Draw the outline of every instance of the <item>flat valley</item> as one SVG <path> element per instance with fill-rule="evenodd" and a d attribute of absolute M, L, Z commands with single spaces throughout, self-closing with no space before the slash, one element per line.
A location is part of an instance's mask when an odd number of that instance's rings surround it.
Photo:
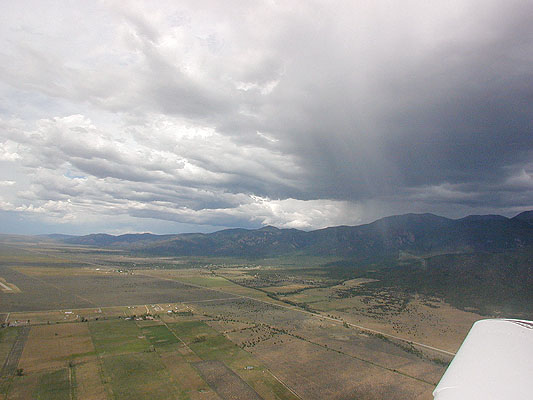
<path fill-rule="evenodd" d="M 0 362 L 3 366 L 0 379 L 0 399 L 334 399 L 431 399 L 433 390 L 474 321 L 488 317 L 531 317 L 531 303 L 522 297 L 530 285 L 530 251 L 527 246 L 492 253 L 476 251 L 425 254 L 403 247 L 394 257 L 357 259 L 330 254 L 282 254 L 251 257 L 151 254 L 130 248 L 69 243 L 48 237 L 4 236 L 0 245 Z M 509 288 L 510 280 L 500 273 L 502 265 L 517 272 L 525 268 L 526 279 L 521 287 Z M 471 290 L 463 290 L 458 280 L 466 281 Z"/>

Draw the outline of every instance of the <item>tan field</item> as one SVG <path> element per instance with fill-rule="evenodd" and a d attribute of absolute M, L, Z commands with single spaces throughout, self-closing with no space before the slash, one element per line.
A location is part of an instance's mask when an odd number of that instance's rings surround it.
<path fill-rule="evenodd" d="M 77 399 L 82 400 L 98 400 L 107 398 L 107 392 L 101 380 L 101 373 L 100 366 L 95 356 L 93 359 L 89 359 L 85 361 L 77 363 L 75 365 L 74 371 L 76 379 L 76 383 L 75 394 Z"/>
<path fill-rule="evenodd" d="M 49 369 L 57 369 L 63 367 L 68 367 L 69 361 L 80 359 L 94 354 L 94 349 L 90 335 L 86 324 L 76 323 L 69 323 L 65 324 L 60 324 L 32 326 L 30 333 L 21 358 L 18 365 L 27 372 L 37 372 Z"/>

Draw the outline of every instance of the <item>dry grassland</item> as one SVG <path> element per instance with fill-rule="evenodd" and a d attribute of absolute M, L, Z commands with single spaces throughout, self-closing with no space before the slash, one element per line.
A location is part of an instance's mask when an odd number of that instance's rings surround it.
<path fill-rule="evenodd" d="M 70 260 L 55 257 L 51 257 L 46 255 L 33 252 L 20 248 L 6 248 L 0 245 L 0 263 L 5 264 L 15 264 L 42 265 L 65 264 L 70 264 L 73 262 Z"/>
<path fill-rule="evenodd" d="M 366 327 L 384 332 L 410 340 L 420 342 L 452 352 L 456 352 L 474 322 L 484 318 L 478 314 L 457 309 L 443 302 L 439 302 L 430 307 L 421 298 L 416 298 L 409 303 L 404 311 L 396 315 L 392 314 L 377 318 L 373 315 L 369 315 L 364 312 L 365 308 L 355 309 L 357 308 L 340 309 L 336 312 L 342 319 L 355 324 L 360 324 Z"/>
<path fill-rule="evenodd" d="M 132 399 L 141 400 L 161 400 L 178 399 L 181 391 L 176 381 L 172 378 L 159 357 L 155 352 L 143 352 L 141 353 L 134 353 L 114 355 L 102 358 L 103 370 L 107 380 L 112 389 L 114 399 L 119 400 L 128 400 Z"/>
<path fill-rule="evenodd" d="M 68 361 L 94 354 L 94 349 L 90 334 L 86 324 L 78 323 L 69 323 L 58 325 L 50 325 L 32 326 L 28 339 L 23 351 L 19 366 L 29 373 L 39 372 L 44 370 L 55 369 L 68 366 Z"/>
<path fill-rule="evenodd" d="M 178 270 L 149 270 L 139 271 L 135 273 L 163 279 L 168 279 L 192 285 L 199 286 L 224 292 L 220 297 L 231 297 L 231 295 L 252 297 L 252 298 L 274 302 L 276 301 L 267 296 L 266 293 L 243 286 L 234 283 L 220 276 L 216 276 L 203 270 L 197 270 L 182 269 Z M 194 302 L 194 299 L 189 300 Z"/>
<path fill-rule="evenodd" d="M 192 400 L 200 399 L 213 400 L 221 399 L 207 384 L 200 375 L 196 369 L 194 369 L 190 363 L 201 361 L 202 360 L 193 354 L 190 354 L 186 357 L 178 352 L 166 353 L 161 354 L 161 360 L 169 372 L 176 381 L 183 392 Z"/>
<path fill-rule="evenodd" d="M 27 323 L 28 319 L 31 324 L 46 324 L 49 322 L 75 322 L 78 318 L 77 319 L 78 312 L 75 310 L 64 312 L 66 311 L 61 311 L 56 311 L 32 312 L 16 312 L 10 313 L 8 321 L 12 324 L 17 324 L 17 320 L 19 324 Z"/>
<path fill-rule="evenodd" d="M 142 305 L 137 305 L 135 306 L 131 306 L 121 307 L 122 310 L 125 316 L 137 316 L 142 315 L 147 313 L 147 309 L 146 306 Z M 105 309 L 106 314 L 107 313 L 107 309 Z"/>
<path fill-rule="evenodd" d="M 288 300 L 295 303 L 305 303 L 312 304 L 323 301 L 328 301 L 329 298 L 332 292 L 331 288 L 315 288 L 311 289 L 308 289 L 301 292 L 295 294 L 291 294 L 283 297 L 283 300 Z"/>
<path fill-rule="evenodd" d="M 12 346 L 15 341 L 17 337 L 18 329 L 22 329 L 20 327 L 16 329 L 4 329 L 0 330 L 0 368 L 3 366 L 6 359 L 7 358 Z"/>
<path fill-rule="evenodd" d="M 379 293 L 375 296 L 358 296 L 339 298 L 337 294 L 338 289 L 360 285 L 366 283 L 359 280 L 353 280 L 344 285 L 340 285 L 327 288 L 309 289 L 299 293 L 286 296 L 282 299 L 297 303 L 307 303 L 312 309 L 322 313 L 348 322 L 409 340 L 419 342 L 451 352 L 456 352 L 474 322 L 484 317 L 478 314 L 457 309 L 437 299 L 428 299 L 417 296 L 408 299 L 402 298 L 394 298 L 394 294 L 387 292 Z"/>
<path fill-rule="evenodd" d="M 184 341 L 191 350 L 204 361 L 216 361 L 221 362 L 248 384 L 263 398 L 267 400 L 284 399 L 295 399 L 296 397 L 281 383 L 256 359 L 251 354 L 240 349 L 225 336 L 221 334 L 203 322 L 197 321 L 190 321 L 171 325 L 171 329 Z"/>
<path fill-rule="evenodd" d="M 287 284 L 289 285 L 277 286 L 269 286 L 262 289 L 266 291 L 272 293 L 284 294 L 302 290 L 309 288 L 313 286 L 302 284 Z"/>
<path fill-rule="evenodd" d="M 357 329 L 336 324 L 332 326 L 323 324 L 317 319 L 310 319 L 302 322 L 298 335 L 309 341 L 325 347 L 359 359 L 368 361 L 379 366 L 410 376 L 416 379 L 420 379 L 435 385 L 437 384 L 445 369 L 442 365 L 433 362 L 405 349 L 409 349 L 408 346 L 400 343 L 401 347 L 394 342 L 375 337 Z"/>
<path fill-rule="evenodd" d="M 165 324 L 160 320 L 152 320 L 149 319 L 145 320 L 136 320 L 135 322 L 138 327 L 142 329 L 146 327 L 161 326 Z"/>
<path fill-rule="evenodd" d="M 306 359 L 316 352 L 327 354 L 330 359 L 340 362 L 337 368 L 344 369 L 358 368 L 361 382 L 365 381 L 364 371 L 368 370 L 373 371 L 370 376 L 377 376 L 377 383 L 382 378 L 385 386 L 388 379 L 395 376 L 405 383 L 391 390 L 401 393 L 407 398 L 420 394 L 431 396 L 431 392 L 444 371 L 443 367 L 409 352 L 394 344 L 352 328 L 347 328 L 338 323 L 293 311 L 256 303 L 255 306 L 243 300 L 228 303 L 202 304 L 196 306 L 216 318 L 222 319 L 222 323 L 210 322 L 210 325 L 226 333 L 227 337 L 265 362 L 276 375 L 279 370 L 278 362 L 286 367 L 286 374 L 299 376 L 299 369 L 311 370 L 316 379 L 314 391 L 328 398 L 330 395 L 325 385 L 330 378 L 328 369 L 315 368 L 321 362 L 317 359 Z M 260 320 L 262 323 L 237 329 L 228 329 L 229 323 L 245 325 Z M 305 350 L 298 354 L 292 354 L 292 347 L 304 346 L 303 342 L 311 346 L 305 345 Z M 342 365 L 342 358 L 350 358 L 355 365 L 351 367 Z M 298 360 L 299 366 L 287 364 L 287 359 Z M 344 388 L 340 385 L 339 393 L 351 393 L 349 388 Z M 276 359 L 269 356 L 271 352 L 277 354 Z M 382 376 L 375 371 L 381 371 Z M 411 386 L 419 389 L 410 389 Z M 384 387 L 381 393 L 385 394 Z"/>
<path fill-rule="evenodd" d="M 455 352 L 473 322 L 479 319 L 479 315 L 458 310 L 435 299 L 415 297 L 406 302 L 386 291 L 375 296 L 348 296 L 370 280 L 354 279 L 332 287 L 318 287 L 322 281 L 305 278 L 289 279 L 273 277 L 271 286 L 260 287 L 259 283 L 268 281 L 271 271 L 261 275 L 260 268 L 196 268 L 144 270 L 134 269 L 126 273 L 110 272 L 103 267 L 64 268 L 64 260 L 24 253 L 22 260 L 31 259 L 26 266 L 19 266 L 14 270 L 0 265 L 0 275 L 21 287 L 24 293 L 6 295 L 1 298 L 25 295 L 11 302 L 3 313 L 20 309 L 57 308 L 63 311 L 11 312 L 9 319 L 53 324 L 33 326 L 20 363 L 28 375 L 14 378 L 10 398 L 34 398 L 46 380 L 61 374 L 64 395 L 64 370 L 73 372 L 75 396 L 80 399 L 119 398 L 161 398 L 220 399 L 192 364 L 208 360 L 222 362 L 265 399 L 291 398 L 293 394 L 279 382 L 285 383 L 304 399 L 431 399 L 431 392 L 445 368 L 422 357 L 412 350 L 371 334 L 325 318 L 329 314 L 347 322 Z M 141 259 L 109 254 L 81 254 L 78 259 L 102 260 L 112 269 L 113 260 L 134 264 Z M 311 315 L 293 305 L 268 297 L 272 292 L 280 298 L 318 311 L 324 316 Z M 146 314 L 158 315 L 160 319 L 127 321 L 123 318 Z M 257 275 L 259 290 L 237 284 L 246 282 L 253 286 Z M 213 380 L 226 376 L 214 369 Z M 92 320 L 89 324 L 72 322 L 82 318 Z M 165 324 L 180 338 L 170 336 Z M 143 262 L 155 264 L 155 259 L 147 258 Z M 38 266 L 34 260 L 46 262 L 46 266 Z"/>
<path fill-rule="evenodd" d="M 357 278 L 355 279 L 347 280 L 342 283 L 343 284 L 332 286 L 332 289 L 338 289 L 353 288 L 361 285 L 367 283 L 374 282 L 378 281 L 376 279 L 364 278 Z"/>
<path fill-rule="evenodd" d="M 23 266 L 18 267 L 12 267 L 15 271 L 19 272 L 28 276 L 45 277 L 70 276 L 100 276 L 102 275 L 117 274 L 111 271 L 97 270 L 94 268 L 78 268 L 60 267 L 62 268 L 54 267 L 41 267 Z"/>
<path fill-rule="evenodd" d="M 99 400 L 107 398 L 107 393 L 100 376 L 100 367 L 98 362 L 95 357 L 93 360 L 86 361 L 75 365 L 74 371 L 76 382 L 75 394 L 77 400 Z"/>
<path fill-rule="evenodd" d="M 219 361 L 203 361 L 193 364 L 194 366 L 201 374 L 208 383 L 223 399 L 242 400 L 261 400 L 261 398 L 258 394 L 223 363 Z"/>
<path fill-rule="evenodd" d="M 231 332 L 239 332 L 246 329 L 256 326 L 256 324 L 247 322 L 232 321 L 220 320 L 209 320 L 205 322 L 213 328 L 219 332 L 225 334 Z"/>
<path fill-rule="evenodd" d="M 32 374 L 19 377 L 18 376 L 14 377 L 9 390 L 9 396 L 5 399 L 14 400 L 30 400 L 35 398 L 34 394 L 39 384 L 41 378 L 40 374 Z"/>
<path fill-rule="evenodd" d="M 250 350 L 255 356 L 269 367 L 273 373 L 279 376 L 303 398 L 308 399 L 339 399 L 343 398 L 372 399 L 408 399 L 425 398 L 430 399 L 433 385 L 418 381 L 387 370 L 305 341 L 292 338 L 285 337 L 284 343 L 274 345 L 268 341 L 261 342 Z"/>

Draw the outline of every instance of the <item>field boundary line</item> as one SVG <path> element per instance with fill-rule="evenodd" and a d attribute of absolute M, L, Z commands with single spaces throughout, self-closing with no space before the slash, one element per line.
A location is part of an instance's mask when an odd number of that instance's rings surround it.
<path fill-rule="evenodd" d="M 269 374 L 273 377 L 288 390 L 299 399 L 304 399 L 299 395 L 283 381 L 279 378 L 266 366 L 265 365 L 265 369 L 269 372 Z M 256 355 L 251 353 L 255 358 L 256 356 Z"/>
<path fill-rule="evenodd" d="M 4 389 L 6 396 L 9 394 L 12 378 L 15 373 L 17 368 L 29 334 L 31 328 L 28 326 L 23 326 L 19 331 L 14 341 L 2 367 L 0 370 L 0 387 L 6 385 Z"/>
<path fill-rule="evenodd" d="M 303 313 L 314 317 L 326 319 L 339 324 L 346 324 L 352 327 L 360 330 L 382 335 L 391 338 L 413 345 L 419 346 L 451 356 L 455 356 L 455 353 L 418 342 L 407 339 L 369 328 L 344 321 L 344 320 L 334 318 L 326 316 L 320 313 L 315 313 L 292 306 L 280 304 L 244 295 L 235 294 L 221 290 L 184 282 L 177 279 L 156 276 L 148 274 L 137 274 L 143 276 L 154 277 L 165 280 L 178 282 L 182 284 L 214 291 L 226 294 L 231 294 L 238 297 L 260 302 L 274 306 Z M 222 278 L 228 280 L 222 276 L 219 276 Z M 183 301 L 184 304 L 189 302 Z"/>
<path fill-rule="evenodd" d="M 73 400 L 75 396 L 74 395 L 75 387 L 74 389 L 73 369 L 73 365 L 72 367 L 69 363 L 68 369 L 69 373 L 68 377 L 69 381 L 69 396 L 70 400 Z"/>
<path fill-rule="evenodd" d="M 314 381 L 307 377 L 299 373 L 294 370 L 291 370 L 291 373 L 297 376 L 302 380 L 306 382 L 311 387 L 316 387 L 316 385 Z M 272 363 L 276 363 L 275 362 L 272 358 L 264 356 L 265 355 L 256 355 L 254 354 L 260 361 L 265 362 L 264 360 L 266 360 Z M 330 389 L 326 387 L 325 387 L 321 389 L 329 392 L 332 396 L 336 393 Z M 301 399 L 303 397 L 297 396 Z"/>
<path fill-rule="evenodd" d="M 185 342 L 172 330 L 164 320 L 160 318 L 161 321 L 168 330 L 184 345 L 186 349 L 187 349 L 197 357 L 201 360 L 203 359 L 197 355 Z"/>
<path fill-rule="evenodd" d="M 239 298 L 243 298 L 295 311 L 316 317 L 326 319 L 336 323 L 342 324 L 346 323 L 347 325 L 357 329 L 377 334 L 404 342 L 408 344 L 418 346 L 445 354 L 449 356 L 455 356 L 455 353 L 429 345 L 407 339 L 360 325 L 347 322 L 343 320 L 329 317 L 322 314 L 304 310 L 298 307 L 290 306 L 269 301 L 256 298 L 249 296 L 237 294 L 221 290 L 181 281 L 174 278 L 170 278 L 144 273 L 135 273 L 135 275 L 144 276 L 169 281 L 177 282 L 189 286 L 209 290 L 228 295 L 235 296 Z M 72 261 L 67 258 L 63 258 L 43 253 L 34 250 L 27 249 L 23 247 L 25 250 L 52 257 L 59 258 L 57 259 Z M 94 265 L 95 266 L 107 268 L 108 267 L 87 261 L 76 261 L 82 264 Z M 238 286 L 251 289 L 244 286 L 234 283 L 222 276 L 216 275 L 223 279 Z M 92 304 L 96 304 L 79 296 L 75 295 L 77 297 Z M 50 284 L 49 285 L 59 290 L 62 290 Z M 186 301 L 182 301 L 179 303 L 190 303 Z M 10 247 L 17 247 L 15 246 L 7 246 Z M 43 282 L 48 284 L 45 280 Z"/>
<path fill-rule="evenodd" d="M 183 343 L 186 348 L 202 361 L 207 361 L 205 360 L 204 360 L 185 343 L 167 324 L 164 320 L 160 319 L 167 328 L 179 341 Z M 299 399 L 303 398 L 300 396 L 284 382 L 277 377 L 277 376 L 272 373 L 269 368 L 265 366 L 265 370 L 267 370 L 270 374 L 275 379 L 283 386 Z M 234 373 L 241 379 L 242 379 L 237 373 L 230 368 L 226 366 L 229 369 Z M 249 385 L 246 381 L 243 380 L 245 383 Z M 206 380 L 204 378 L 202 375 L 202 379 Z M 209 384 L 207 386 L 211 387 Z M 254 390 L 255 391 L 256 390 L 252 388 L 252 390 Z"/>
<path fill-rule="evenodd" d="M 361 326 L 344 321 L 348 325 L 356 328 L 360 330 L 366 330 L 366 331 L 392 338 L 398 340 L 403 341 L 409 344 L 414 345 L 425 348 L 452 356 L 455 356 L 456 353 L 451 352 L 418 342 L 406 339 L 393 335 L 374 330 L 370 328 L 366 328 Z M 329 317 L 324 317 L 327 318 Z"/>
<path fill-rule="evenodd" d="M 381 335 L 385 337 L 390 338 L 438 352 L 450 356 L 455 356 L 455 353 L 429 345 L 404 338 L 370 328 L 348 322 L 343 320 L 330 317 L 317 312 L 312 312 L 296 307 L 256 298 L 249 296 L 228 292 L 222 290 L 181 281 L 181 280 L 143 273 L 135 273 L 136 275 L 159 279 L 168 281 L 177 282 L 184 285 L 233 296 L 225 298 L 213 299 L 194 301 L 179 301 L 174 303 L 190 304 L 210 301 L 210 302 L 242 299 L 246 299 L 263 303 L 268 305 L 298 312 L 318 318 L 322 318 L 338 324 L 345 324 L 359 330 Z M 70 308 L 46 310 L 12 312 L 21 314 L 34 313 L 57 312 L 65 310 L 77 310 L 106 309 L 120 307 L 144 307 L 148 308 L 146 304 L 134 305 L 117 305 L 100 307 L 95 304 L 95 307 Z M 64 291 L 45 281 L 43 282 L 59 290 Z M 37 278 L 30 276 L 28 277 L 38 280 Z M 11 311 L 6 319 L 7 323 Z M 92 265 L 99 265 L 97 264 L 89 263 Z M 76 296 L 86 301 L 88 301 L 78 296 Z M 222 276 L 220 277 L 227 280 L 227 279 Z"/>

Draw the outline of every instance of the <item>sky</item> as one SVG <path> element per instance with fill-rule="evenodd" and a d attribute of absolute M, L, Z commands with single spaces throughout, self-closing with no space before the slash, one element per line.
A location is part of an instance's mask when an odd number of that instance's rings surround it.
<path fill-rule="evenodd" d="M 498 214 L 510 216 L 533 208 L 533 2 L 509 0 L 284 1 L 12 1 L 0 0 L 0 232 L 26 234 L 57 233 L 71 234 L 145 232 L 161 233 L 210 232 L 229 227 L 257 228 L 265 225 L 309 230 L 338 225 L 358 225 L 392 214 L 429 212 L 454 218 L 472 214 Z"/>

